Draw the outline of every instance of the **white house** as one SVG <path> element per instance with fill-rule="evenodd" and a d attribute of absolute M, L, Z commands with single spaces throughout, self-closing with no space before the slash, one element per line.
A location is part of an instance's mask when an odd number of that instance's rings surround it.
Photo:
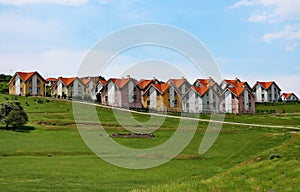
<path fill-rule="evenodd" d="M 78 96 L 83 98 L 83 97 L 85 93 L 85 86 L 79 78 L 75 77 L 69 78 L 59 77 L 56 82 L 52 85 L 51 90 L 51 95 L 57 97 L 78 97 Z"/>
<path fill-rule="evenodd" d="M 82 82 L 85 86 L 85 94 L 89 96 L 93 101 L 96 101 L 97 99 L 96 94 L 98 93 L 96 92 L 98 85 L 99 87 L 99 77 L 83 77 L 85 78 L 81 78 Z"/>
<path fill-rule="evenodd" d="M 281 90 L 277 84 L 273 81 L 267 82 L 263 82 L 257 81 L 253 88 L 252 88 L 255 95 L 255 101 L 258 102 L 275 102 L 279 100 L 281 95 L 281 93 L 280 95 Z"/>
<path fill-rule="evenodd" d="M 254 95 L 253 95 L 251 87 L 249 86 L 247 82 L 236 82 L 232 84 L 228 83 L 226 88 L 224 89 L 222 94 L 221 95 L 220 108 L 220 112 L 225 113 L 233 113 L 237 114 L 246 113 L 254 113 L 255 111 L 255 102 Z"/>
<path fill-rule="evenodd" d="M 211 88 L 220 96 L 222 92 L 222 90 L 221 86 L 216 83 L 210 76 L 208 79 L 197 79 L 193 84 L 193 86 L 198 87 L 207 87 Z"/>
<path fill-rule="evenodd" d="M 126 78 L 120 78 L 122 79 L 115 78 L 111 78 L 107 81 L 107 85 L 105 87 L 103 94 L 101 95 L 102 99 L 102 103 L 108 105 L 117 107 L 132 108 L 140 108 L 142 107 L 141 100 L 141 92 L 139 88 L 137 86 L 137 81 L 129 76 Z"/>
<path fill-rule="evenodd" d="M 191 88 L 191 87 L 190 83 L 183 77 L 180 79 L 170 79 L 166 82 L 171 84 L 178 89 L 182 96 L 183 95 Z"/>
<path fill-rule="evenodd" d="M 281 97 L 282 101 L 297 101 L 300 99 L 293 93 L 282 93 Z"/>
<path fill-rule="evenodd" d="M 219 111 L 219 102 L 220 102 L 218 93 L 216 93 L 212 87 L 207 87 L 209 86 L 203 87 L 198 87 L 192 86 L 182 98 L 182 112 L 193 113 L 218 113 Z"/>

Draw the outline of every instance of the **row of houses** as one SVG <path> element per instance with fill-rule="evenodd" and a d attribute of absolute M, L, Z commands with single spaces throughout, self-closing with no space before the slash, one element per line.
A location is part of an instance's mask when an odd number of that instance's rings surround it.
<path fill-rule="evenodd" d="M 282 100 L 299 100 L 297 96 L 293 93 L 281 93 L 281 89 L 274 81 L 266 82 L 257 81 L 255 85 L 251 87 L 248 83 L 237 78 L 230 80 L 225 79 L 219 84 L 211 78 L 205 79 L 197 79 L 192 85 L 184 78 L 174 79 L 170 79 L 166 82 L 160 81 L 157 78 L 137 80 L 129 76 L 122 78 L 111 78 L 107 80 L 102 77 L 88 77 L 80 78 L 76 77 L 68 78 L 62 77 L 45 79 L 37 72 L 17 72 L 12 78 L 9 83 L 9 93 L 15 95 L 30 95 L 45 96 L 48 88 L 52 97 L 61 98 L 87 98 L 110 106 L 126 108 L 144 108 L 156 111 L 164 111 L 198 113 L 255 113 L 255 102 L 274 102 Z"/>

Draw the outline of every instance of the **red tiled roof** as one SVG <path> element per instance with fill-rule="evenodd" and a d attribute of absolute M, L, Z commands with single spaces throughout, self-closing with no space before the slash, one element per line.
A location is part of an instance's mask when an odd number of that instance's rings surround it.
<path fill-rule="evenodd" d="M 107 83 L 107 81 L 103 79 L 100 79 L 99 82 L 103 85 L 105 86 Z"/>
<path fill-rule="evenodd" d="M 275 81 L 272 81 L 268 82 L 256 82 L 258 83 L 265 89 L 269 89 L 269 88 L 274 82 Z"/>
<path fill-rule="evenodd" d="M 54 78 L 47 78 L 46 81 L 48 82 L 52 81 L 56 81 L 58 79 Z"/>
<path fill-rule="evenodd" d="M 201 96 L 205 94 L 209 89 L 209 87 L 194 87 L 195 91 L 201 95 Z"/>
<path fill-rule="evenodd" d="M 66 78 L 60 77 L 59 79 L 67 86 L 68 86 L 72 83 L 73 83 L 76 78 L 74 77 L 70 78 Z"/>
<path fill-rule="evenodd" d="M 87 85 L 90 81 L 92 79 L 81 79 L 82 83 L 85 85 Z"/>
<path fill-rule="evenodd" d="M 287 99 L 294 93 L 283 93 L 282 95 Z"/>
<path fill-rule="evenodd" d="M 210 79 L 197 79 L 197 81 L 199 81 L 203 87 L 208 87 L 209 86 L 210 87 L 216 84 L 215 83 L 215 82 Z"/>
<path fill-rule="evenodd" d="M 176 88 L 179 88 L 185 81 L 185 79 L 183 78 L 181 79 L 170 79 L 169 82 L 171 82 L 174 86 L 175 84 Z"/>
<path fill-rule="evenodd" d="M 245 89 L 244 87 L 237 87 L 233 88 L 229 87 L 229 90 L 237 96 L 240 96 L 241 92 L 242 94 Z"/>
<path fill-rule="evenodd" d="M 152 84 L 154 87 L 162 93 L 164 93 L 170 86 L 170 84 L 166 83 L 162 83 L 158 84 Z"/>
<path fill-rule="evenodd" d="M 154 81 L 152 80 L 142 80 L 138 82 L 138 86 L 142 89 L 144 89 L 148 86 Z"/>
<path fill-rule="evenodd" d="M 26 81 L 33 76 L 36 72 L 17 72 L 17 73 L 23 81 Z"/>
<path fill-rule="evenodd" d="M 119 88 L 123 88 L 129 81 L 131 79 L 127 78 L 123 78 L 121 79 L 115 78 L 111 78 L 107 81 L 111 81 L 110 80 L 114 82 Z"/>

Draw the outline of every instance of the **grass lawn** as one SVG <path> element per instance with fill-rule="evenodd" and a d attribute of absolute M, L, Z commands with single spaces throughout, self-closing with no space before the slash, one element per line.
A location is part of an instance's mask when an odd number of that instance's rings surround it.
<path fill-rule="evenodd" d="M 174 159 L 164 165 L 144 170 L 133 170 L 116 167 L 107 163 L 92 153 L 82 140 L 76 128 L 72 112 L 72 104 L 67 101 L 55 101 L 41 98 L 25 97 L 16 97 L 28 113 L 30 121 L 27 126 L 28 130 L 14 132 L 0 129 L 0 191 L 169 191 L 267 191 L 271 190 L 280 191 L 297 191 L 300 178 L 300 137 L 299 132 L 293 132 L 289 130 L 254 128 L 225 125 L 213 147 L 203 155 L 198 155 L 198 148 L 208 123 L 200 122 L 196 133 L 188 147 Z M 161 144 L 173 134 L 178 125 L 179 119 L 166 119 L 162 127 L 155 134 L 156 138 L 138 139 L 117 138 L 116 141 L 132 148 L 145 148 Z M 97 111 L 103 125 L 108 133 L 125 132 L 115 119 L 111 110 L 98 107 Z M 229 117 L 233 120 L 257 123 L 264 123 L 259 121 L 259 117 L 265 118 L 265 123 L 269 123 L 270 115 L 263 115 L 259 116 L 245 116 Z M 274 115 L 272 120 L 274 124 L 278 123 L 284 125 L 287 121 L 278 116 Z M 0 94 L 0 104 L 6 100 L 16 99 L 14 97 Z M 134 118 L 140 121 L 148 120 L 149 116 L 135 114 Z M 300 119 L 295 115 L 291 125 L 300 125 Z M 280 154 L 281 158 L 269 160 L 271 154 Z"/>

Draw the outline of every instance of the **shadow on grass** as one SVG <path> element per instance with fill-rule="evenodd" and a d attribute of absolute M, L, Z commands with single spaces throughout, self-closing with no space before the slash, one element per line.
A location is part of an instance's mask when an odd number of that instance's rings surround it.
<path fill-rule="evenodd" d="M 4 127 L 0 127 L 0 130 L 12 131 L 19 132 L 28 133 L 33 130 L 35 130 L 35 127 L 29 126 L 21 126 L 23 127 L 18 127 L 14 129 L 13 127 L 7 127 L 9 128 Z"/>

